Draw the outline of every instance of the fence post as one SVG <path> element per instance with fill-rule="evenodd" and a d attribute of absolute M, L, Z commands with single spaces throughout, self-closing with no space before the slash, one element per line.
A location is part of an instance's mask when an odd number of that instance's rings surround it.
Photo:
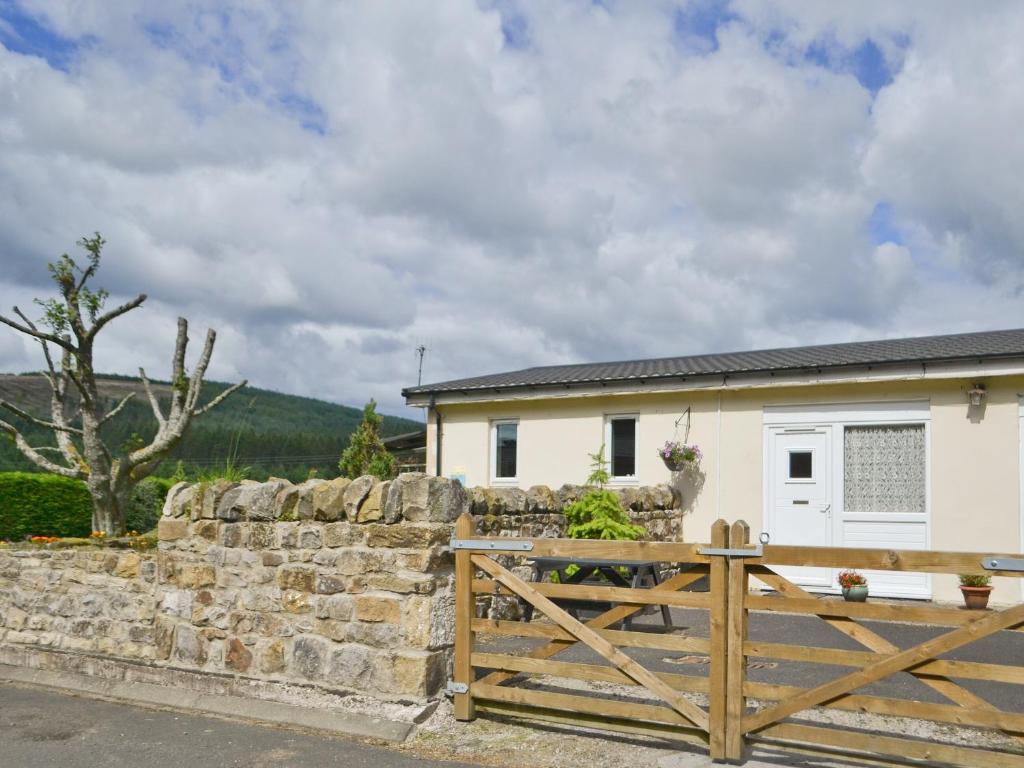
<path fill-rule="evenodd" d="M 472 678 L 471 656 L 474 637 L 471 624 L 475 614 L 475 599 L 472 588 L 473 570 L 471 559 L 472 553 L 466 550 L 458 550 L 455 555 L 455 650 L 452 681 L 470 686 Z M 471 693 L 454 693 L 454 715 L 457 720 L 466 721 L 475 719 L 475 710 Z M 471 515 L 465 512 L 456 520 L 455 535 L 458 539 L 472 538 L 475 534 L 475 524 Z"/>
<path fill-rule="evenodd" d="M 726 722 L 726 758 L 731 761 L 742 760 L 744 741 L 741 726 L 746 707 L 743 689 L 746 677 L 746 660 L 744 648 L 748 632 L 748 610 L 745 606 L 749 587 L 749 578 L 745 560 L 741 557 L 729 558 L 728 572 L 728 632 Z M 749 544 L 750 528 L 745 521 L 740 520 L 733 523 L 730 533 L 730 547 L 741 548 Z"/>
<path fill-rule="evenodd" d="M 728 558 L 713 555 L 709 568 L 709 583 L 711 602 L 709 623 L 710 627 L 709 710 L 709 753 L 713 760 L 727 759 L 727 711 L 727 689 L 728 675 L 727 662 L 728 640 Z M 728 523 L 720 518 L 711 527 L 711 547 L 724 548 L 729 546 L 730 533 Z"/>

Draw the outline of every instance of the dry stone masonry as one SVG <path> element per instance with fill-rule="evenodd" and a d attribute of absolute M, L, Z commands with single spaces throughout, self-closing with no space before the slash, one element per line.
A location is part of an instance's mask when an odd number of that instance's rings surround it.
<path fill-rule="evenodd" d="M 176 485 L 168 495 L 159 529 L 159 549 L 147 552 L 96 547 L 59 549 L 14 546 L 0 549 L 0 663 L 44 666 L 48 655 L 130 663 L 148 668 L 151 680 L 187 671 L 191 677 L 258 681 L 263 696 L 275 686 L 300 685 L 387 701 L 424 702 L 438 695 L 447 679 L 453 642 L 453 561 L 448 546 L 454 520 L 464 511 L 472 511 L 484 536 L 559 536 L 564 529 L 563 506 L 579 497 L 580 487 L 464 490 L 458 482 L 411 472 L 386 483 L 373 478 L 313 480 L 297 485 L 282 481 Z M 668 486 L 620 491 L 631 516 L 659 539 L 681 538 L 680 502 Z M 496 609 L 483 602 L 482 613 Z"/>

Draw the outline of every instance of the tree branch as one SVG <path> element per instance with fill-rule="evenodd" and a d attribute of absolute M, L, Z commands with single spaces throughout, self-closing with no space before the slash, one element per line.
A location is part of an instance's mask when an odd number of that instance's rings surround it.
<path fill-rule="evenodd" d="M 58 394 L 58 375 L 52 359 L 48 345 L 45 340 L 36 338 L 42 349 L 49 373 L 49 375 L 44 374 L 49 382 L 54 394 Z M 14 311 L 29 328 L 34 331 L 38 331 L 37 327 L 19 308 L 15 306 Z M 66 349 L 63 354 L 67 355 Z"/>
<path fill-rule="evenodd" d="M 38 339 L 42 341 L 48 341 L 57 345 L 74 353 L 75 348 L 69 341 L 50 333 L 44 332 L 27 325 L 23 325 L 1 315 L 0 316 L 0 322 L 24 334 Z M 14 311 L 20 316 L 24 317 L 18 308 L 14 306 Z"/>
<path fill-rule="evenodd" d="M 157 399 L 153 391 L 149 380 L 143 368 L 139 367 L 139 373 L 144 389 L 151 406 L 153 413 L 161 427 L 166 423 Z"/>
<path fill-rule="evenodd" d="M 219 395 L 214 398 L 211 402 L 201 408 L 195 410 L 194 415 L 197 416 L 203 415 L 217 406 L 232 394 L 247 385 L 247 379 L 232 386 L 227 389 Z"/>
<path fill-rule="evenodd" d="M 0 400 L 0 407 L 5 409 L 25 420 L 38 426 L 46 428 L 56 432 L 63 432 L 71 434 L 79 435 L 83 434 L 82 430 L 53 422 L 49 422 L 34 416 L 23 410 L 3 400 Z"/>
<path fill-rule="evenodd" d="M 185 357 L 188 344 L 188 324 L 185 318 L 179 317 L 177 323 L 177 334 L 172 365 L 171 388 L 171 402 L 167 421 L 173 422 L 179 417 L 183 410 L 186 392 L 183 388 L 185 381 Z"/>
<path fill-rule="evenodd" d="M 64 368 L 64 372 L 72 383 L 74 384 L 79 393 L 82 403 L 87 406 L 92 406 L 92 396 L 86 388 L 84 384 L 76 374 L 69 368 Z M 81 413 L 81 409 L 79 409 L 79 413 Z"/>
<path fill-rule="evenodd" d="M 188 343 L 188 324 L 185 318 L 179 317 L 177 321 L 177 335 L 172 367 L 172 384 L 185 376 L 185 356 Z"/>
<path fill-rule="evenodd" d="M 194 369 L 189 384 L 188 393 L 185 403 L 185 411 L 189 413 L 193 412 L 197 404 L 206 370 L 211 359 L 216 339 L 216 332 L 209 328 L 205 341 L 203 349 Z"/>
<path fill-rule="evenodd" d="M 88 331 L 87 335 L 91 338 L 95 336 L 107 323 L 141 305 L 147 298 L 147 294 L 141 294 L 134 299 L 111 310 L 99 317 Z"/>
<path fill-rule="evenodd" d="M 16 445 L 21 453 L 27 458 L 41 468 L 51 473 L 75 479 L 85 479 L 86 473 L 81 469 L 67 467 L 54 463 L 46 458 L 36 449 L 31 447 L 17 429 L 7 422 L 0 420 L 0 430 L 4 431 L 13 436 Z"/>
<path fill-rule="evenodd" d="M 102 425 L 116 416 L 127 404 L 135 396 L 136 392 L 132 392 L 127 395 L 111 410 L 98 422 Z"/>

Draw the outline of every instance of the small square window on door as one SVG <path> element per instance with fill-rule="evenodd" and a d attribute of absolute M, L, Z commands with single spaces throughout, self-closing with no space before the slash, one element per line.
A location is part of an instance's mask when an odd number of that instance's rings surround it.
<path fill-rule="evenodd" d="M 793 480 L 812 480 L 814 476 L 813 457 L 813 451 L 809 450 L 790 450 L 788 453 L 789 464 L 788 479 Z"/>

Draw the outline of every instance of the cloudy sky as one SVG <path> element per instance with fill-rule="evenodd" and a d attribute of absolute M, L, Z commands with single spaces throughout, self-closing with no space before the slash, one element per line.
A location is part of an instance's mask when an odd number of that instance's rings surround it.
<path fill-rule="evenodd" d="M 1024 261 L 1024 3 L 858 2 L 495 0 L 380 2 L 132 2 L 117 0 L 0 0 L 0 309 L 48 292 L 46 263 L 95 229 L 109 239 L 100 280 L 116 298 L 148 292 L 148 304 L 105 330 L 98 366 L 105 371 L 168 376 L 176 315 L 190 317 L 198 340 L 208 324 L 221 333 L 210 376 L 357 405 L 372 395 L 391 413 L 404 413 L 399 389 L 416 382 L 415 346 L 426 344 L 425 382 L 551 363 L 645 357 L 1020 326 Z M 38 349 L 0 330 L 0 372 L 38 369 Z"/>

